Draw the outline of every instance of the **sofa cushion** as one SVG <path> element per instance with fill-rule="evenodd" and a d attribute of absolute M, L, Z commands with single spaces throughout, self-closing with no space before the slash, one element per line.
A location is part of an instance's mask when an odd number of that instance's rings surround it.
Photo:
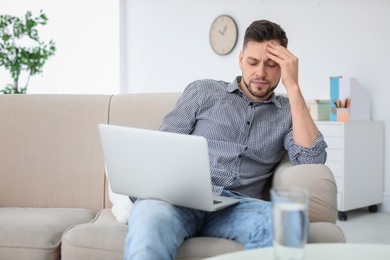
<path fill-rule="evenodd" d="M 73 225 L 89 222 L 94 218 L 97 213 L 96 211 L 86 209 L 64 208 L 0 208 L 0 259 L 37 259 L 41 260 L 50 259 L 60 259 L 60 252 L 61 238 L 64 231 L 68 228 Z"/>
<path fill-rule="evenodd" d="M 106 259 L 123 259 L 123 255 L 125 243 L 125 239 L 127 232 L 127 225 L 123 224 L 117 222 L 110 209 L 104 209 L 99 214 L 95 220 L 91 223 L 83 224 L 72 227 L 64 233 L 61 250 L 63 260 Z M 242 250 L 242 245 L 236 242 L 230 240 L 214 238 L 199 238 L 191 238 L 185 241 L 178 251 L 177 259 L 200 259 L 225 253 Z"/>
<path fill-rule="evenodd" d="M 346 242 L 346 238 L 342 230 L 336 224 L 327 222 L 316 222 L 314 223 L 310 223 L 309 235 L 308 239 L 308 243 L 344 243 Z"/>
<path fill-rule="evenodd" d="M 74 226 L 68 229 L 63 235 L 62 248 L 62 259 L 66 260 L 69 259 L 77 260 L 86 259 L 123 259 L 123 254 L 125 243 L 125 239 L 127 232 L 127 225 L 123 224 L 117 222 L 110 209 L 105 209 L 101 211 L 93 222 Z M 200 237 L 195 237 L 186 240 L 180 248 L 177 255 L 177 259 L 195 260 L 241 250 L 244 249 L 242 245 L 236 242 L 227 239 Z M 318 222 L 310 224 L 310 231 L 308 243 L 343 243 L 346 239 L 341 229 L 333 223 Z"/>
<path fill-rule="evenodd" d="M 243 245 L 235 241 L 226 239 L 209 237 L 195 237 L 186 240 L 179 249 L 176 259 L 187 260 L 198 260 L 219 255 L 233 252 L 243 250 Z"/>
<path fill-rule="evenodd" d="M 127 225 L 117 222 L 110 209 L 103 209 L 92 222 L 71 227 L 63 234 L 61 250 L 62 260 L 73 260 L 96 259 L 94 260 L 103 259 L 123 259 L 123 254 L 125 242 L 125 238 L 127 233 Z"/>

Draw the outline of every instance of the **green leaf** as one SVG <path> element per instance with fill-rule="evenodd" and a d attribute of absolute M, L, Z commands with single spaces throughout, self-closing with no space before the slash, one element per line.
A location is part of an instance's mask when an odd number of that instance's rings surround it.
<path fill-rule="evenodd" d="M 23 88 L 18 88 L 19 83 L 18 83 L 21 72 L 26 71 L 29 77 L 36 74 L 41 73 L 46 62 L 49 58 L 55 54 L 56 50 L 55 42 L 51 40 L 47 43 L 40 41 L 39 34 L 39 28 L 47 23 L 48 19 L 45 13 L 41 10 L 38 16 L 34 18 L 31 11 L 27 11 L 25 15 L 21 18 L 9 15 L 0 15 L 0 67 L 4 67 L 11 75 L 14 81 L 14 84 L 10 84 L 5 89 L 0 91 L 0 93 L 27 93 L 27 85 Z M 31 45 L 31 41 L 24 41 L 24 37 L 32 40 L 36 43 Z M 20 46 L 20 42 L 27 42 L 30 44 Z"/>

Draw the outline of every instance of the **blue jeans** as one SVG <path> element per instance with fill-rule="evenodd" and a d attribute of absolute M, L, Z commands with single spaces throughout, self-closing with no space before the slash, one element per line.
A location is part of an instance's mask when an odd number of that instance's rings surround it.
<path fill-rule="evenodd" d="M 185 239 L 196 236 L 215 237 L 233 240 L 244 245 L 244 249 L 249 249 L 272 246 L 273 235 L 272 234 L 272 214 L 271 203 L 269 202 L 247 197 L 239 196 L 231 192 L 224 191 L 222 195 L 242 199 L 239 203 L 216 212 L 207 212 L 174 206 L 165 202 L 157 200 L 137 200 L 131 210 L 126 240 L 125 253 L 125 259 L 175 259 L 177 251 Z"/>

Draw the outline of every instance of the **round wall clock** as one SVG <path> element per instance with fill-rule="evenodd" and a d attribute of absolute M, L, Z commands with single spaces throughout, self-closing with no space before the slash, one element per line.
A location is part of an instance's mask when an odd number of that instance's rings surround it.
<path fill-rule="evenodd" d="M 213 22 L 210 29 L 210 43 L 212 48 L 217 54 L 222 55 L 226 55 L 230 53 L 234 48 L 237 42 L 238 36 L 238 29 L 235 20 L 231 16 L 225 15 L 221 15 L 216 18 Z"/>

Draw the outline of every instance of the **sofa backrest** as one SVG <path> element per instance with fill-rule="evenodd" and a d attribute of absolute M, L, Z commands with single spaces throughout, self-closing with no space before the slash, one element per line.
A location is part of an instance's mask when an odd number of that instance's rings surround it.
<path fill-rule="evenodd" d="M 164 117 L 174 106 L 182 93 L 148 93 L 146 94 L 91 95 L 32 95 L 0 95 L 0 207 L 45 207 L 86 208 L 96 210 L 112 206 L 108 197 L 107 182 L 104 172 L 104 160 L 99 138 L 97 124 L 106 123 L 151 129 L 158 129 Z"/>
<path fill-rule="evenodd" d="M 104 207 L 105 180 L 104 175 L 104 161 L 99 139 L 97 124 L 108 122 L 108 109 L 111 95 L 29 95 L 0 95 L 0 207 L 62 207 L 85 208 L 98 210 Z"/>
<path fill-rule="evenodd" d="M 177 92 L 175 93 L 147 93 L 114 95 L 111 100 L 109 112 L 109 124 L 157 130 L 159 127 L 165 115 L 173 109 L 181 93 Z M 109 200 L 108 193 L 105 196 L 105 207 L 110 207 L 112 206 Z"/>

